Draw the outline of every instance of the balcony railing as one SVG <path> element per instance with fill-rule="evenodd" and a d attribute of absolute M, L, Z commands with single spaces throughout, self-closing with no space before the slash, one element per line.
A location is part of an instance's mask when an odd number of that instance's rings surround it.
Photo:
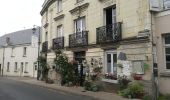
<path fill-rule="evenodd" d="M 53 50 L 59 49 L 63 49 L 64 47 L 64 37 L 58 37 L 54 39 L 53 40 Z"/>
<path fill-rule="evenodd" d="M 96 36 L 97 44 L 110 43 L 114 43 L 119 41 L 119 39 L 120 41 L 122 37 L 120 36 L 122 35 L 121 31 L 122 31 L 121 27 L 121 23 L 119 22 L 117 23 L 116 23 L 109 25 L 103 26 L 96 29 Z"/>
<path fill-rule="evenodd" d="M 48 50 L 48 41 L 45 41 L 42 45 L 42 52 L 47 52 Z"/>
<path fill-rule="evenodd" d="M 88 31 L 81 31 L 83 32 L 79 32 L 69 35 L 69 47 L 73 47 L 86 46 L 88 45 Z"/>

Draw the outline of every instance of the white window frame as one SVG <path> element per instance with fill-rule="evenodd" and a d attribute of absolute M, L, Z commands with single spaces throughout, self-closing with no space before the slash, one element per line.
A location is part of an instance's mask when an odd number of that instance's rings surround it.
<path fill-rule="evenodd" d="M 85 31 L 86 29 L 86 20 L 85 15 L 84 17 L 80 17 L 80 18 L 74 20 L 74 27 L 75 33 Z M 77 25 L 78 23 L 78 21 L 80 21 L 79 25 L 80 23 L 80 26 Z M 78 29 L 78 27 L 79 27 L 79 28 Z"/>
<path fill-rule="evenodd" d="M 62 0 L 57 0 L 57 13 L 58 13 L 62 11 Z"/>
<path fill-rule="evenodd" d="M 107 54 L 111 54 L 111 62 L 112 60 L 111 65 L 112 65 L 111 68 L 111 72 L 112 72 L 114 71 L 113 66 L 114 64 L 113 59 L 112 55 L 113 57 L 113 54 L 116 54 L 118 56 L 117 51 L 116 50 L 110 51 L 112 50 L 108 51 L 105 51 L 105 55 L 104 56 L 105 60 L 104 60 L 106 68 L 105 66 L 105 73 L 108 73 L 107 69 L 108 71 L 107 66 Z M 117 70 L 117 65 L 116 67 L 116 72 Z M 115 73 L 111 73 L 111 74 L 115 74 Z M 117 58 L 118 61 L 118 57 Z M 117 74 L 117 71 L 116 73 Z"/>
<path fill-rule="evenodd" d="M 167 37 L 165 36 L 170 37 L 170 35 L 166 35 L 162 37 L 164 38 L 163 39 L 164 51 L 163 49 L 164 53 L 164 57 L 165 69 L 166 70 L 170 71 L 170 69 L 167 69 L 167 65 L 166 56 L 167 55 L 166 52 L 166 48 L 170 48 L 170 44 L 165 44 L 165 37 Z"/>
<path fill-rule="evenodd" d="M 63 25 L 59 25 L 58 27 L 57 25 L 57 36 L 55 37 L 60 37 L 64 36 L 63 33 Z"/>
<path fill-rule="evenodd" d="M 165 10 L 170 9 L 170 0 L 163 0 L 163 5 Z"/>
<path fill-rule="evenodd" d="M 25 57 L 27 54 L 27 47 L 24 47 L 23 50 L 23 56 Z"/>

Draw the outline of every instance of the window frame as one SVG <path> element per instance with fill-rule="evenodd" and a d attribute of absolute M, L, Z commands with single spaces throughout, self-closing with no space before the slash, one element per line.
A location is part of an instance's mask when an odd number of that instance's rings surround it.
<path fill-rule="evenodd" d="M 10 72 L 10 62 L 7 62 L 7 72 Z"/>
<path fill-rule="evenodd" d="M 82 17 L 80 17 L 74 20 L 74 31 L 75 33 L 85 31 L 86 29 L 86 17 L 84 16 Z M 80 22 L 80 30 L 78 30 L 78 24 L 77 26 L 78 22 L 79 20 Z M 84 21 L 84 22 L 83 23 L 83 21 Z M 84 25 L 83 26 L 83 24 L 84 24 Z"/>
<path fill-rule="evenodd" d="M 169 37 L 170 39 L 170 35 L 164 35 L 163 37 L 163 41 L 164 51 L 163 49 L 164 53 L 164 60 L 165 58 L 164 62 L 165 66 L 165 70 L 166 70 L 170 70 L 170 68 L 168 69 L 167 68 L 167 63 L 166 56 L 167 56 L 166 52 L 166 48 L 170 48 L 170 44 L 166 44 L 165 41 L 166 39 L 164 38 Z M 170 55 L 169 53 L 168 55 Z M 170 62 L 169 61 L 169 63 L 170 63 Z"/>
<path fill-rule="evenodd" d="M 24 47 L 23 50 L 23 57 L 26 57 L 27 53 L 27 47 Z"/>
<path fill-rule="evenodd" d="M 144 67 L 144 61 L 142 60 L 136 60 L 132 61 L 132 72 L 135 74 L 140 75 L 144 75 L 145 74 Z M 138 72 L 134 72 L 134 62 L 140 62 L 141 64 L 141 66 L 140 66 L 142 70 L 142 72 L 136 73 Z"/>
<path fill-rule="evenodd" d="M 163 8 L 164 10 L 170 10 L 170 0 L 163 0 Z M 167 4 L 168 4 L 168 5 L 165 5 L 165 2 L 168 2 Z M 169 5 L 169 6 L 168 6 Z"/>
<path fill-rule="evenodd" d="M 63 1 L 61 0 L 57 0 L 57 13 L 58 13 L 62 12 L 63 8 L 62 9 L 63 6 L 62 5 Z"/>
<path fill-rule="evenodd" d="M 14 72 L 17 72 L 18 68 L 18 63 L 16 61 L 15 64 Z"/>
<path fill-rule="evenodd" d="M 64 36 L 63 31 L 63 25 L 58 25 L 57 28 L 57 32 L 56 37 L 63 37 Z"/>

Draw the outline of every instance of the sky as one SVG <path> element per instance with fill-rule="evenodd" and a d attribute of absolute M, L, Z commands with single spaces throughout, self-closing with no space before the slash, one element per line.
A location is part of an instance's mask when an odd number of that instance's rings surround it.
<path fill-rule="evenodd" d="M 41 19 L 40 12 L 42 8 L 42 3 L 43 5 L 44 0 L 0 0 L 0 36 L 1 36 L 5 34 L 21 30 L 31 28 L 33 28 L 33 24 L 34 25 L 40 26 L 41 24 Z"/>

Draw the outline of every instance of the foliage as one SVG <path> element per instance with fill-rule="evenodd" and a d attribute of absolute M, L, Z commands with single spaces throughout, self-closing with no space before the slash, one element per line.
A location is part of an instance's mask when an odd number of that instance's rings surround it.
<path fill-rule="evenodd" d="M 99 91 L 100 87 L 98 84 L 87 81 L 84 83 L 84 89 L 90 91 L 96 92 Z"/>
<path fill-rule="evenodd" d="M 139 83 L 141 82 L 135 81 L 133 82 L 131 82 L 126 89 L 124 89 L 120 91 L 119 90 L 119 95 L 123 96 L 124 97 L 138 98 L 141 98 L 144 94 L 144 88 L 143 84 Z"/>
<path fill-rule="evenodd" d="M 102 71 L 102 67 L 97 67 L 93 69 L 93 72 L 96 73 L 101 73 Z"/>
<path fill-rule="evenodd" d="M 44 81 L 47 83 L 52 84 L 54 83 L 54 81 L 48 78 Z"/>
<path fill-rule="evenodd" d="M 158 98 L 158 100 L 169 100 L 170 98 L 170 94 L 165 94 L 167 95 L 160 95 Z"/>
<path fill-rule="evenodd" d="M 105 76 L 106 79 L 117 80 L 117 75 L 116 74 L 106 73 Z"/>
<path fill-rule="evenodd" d="M 150 95 L 146 95 L 141 99 L 144 100 L 152 100 L 152 97 Z"/>
<path fill-rule="evenodd" d="M 119 86 L 119 90 L 122 90 L 127 88 L 130 81 L 127 77 L 128 76 L 119 76 L 118 79 Z"/>
<path fill-rule="evenodd" d="M 48 70 L 46 59 L 45 57 L 40 56 L 38 59 L 39 63 L 41 67 L 42 73 L 42 77 L 43 79 L 47 79 L 49 68 Z"/>
<path fill-rule="evenodd" d="M 146 63 L 144 63 L 144 71 L 147 71 L 149 69 L 149 65 Z"/>
<path fill-rule="evenodd" d="M 59 50 L 55 52 L 56 56 L 55 60 L 54 61 L 57 67 L 56 68 L 56 72 L 60 73 L 61 77 L 61 85 L 69 84 L 71 81 L 72 83 L 75 82 L 76 78 L 75 80 L 76 76 L 75 78 L 75 68 L 72 63 L 70 63 L 68 62 L 68 58 Z"/>

